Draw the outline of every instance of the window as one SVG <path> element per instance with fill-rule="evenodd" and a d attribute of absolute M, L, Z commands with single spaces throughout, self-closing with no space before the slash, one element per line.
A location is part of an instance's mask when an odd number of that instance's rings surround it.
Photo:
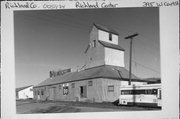
<path fill-rule="evenodd" d="M 93 86 L 93 81 L 88 81 L 88 86 Z"/>
<path fill-rule="evenodd" d="M 122 90 L 121 93 L 123 95 L 138 95 L 142 94 L 149 95 L 156 95 L 157 93 L 157 89 L 148 89 L 144 90 L 140 89 L 141 90 Z"/>
<path fill-rule="evenodd" d="M 112 35 L 113 34 L 109 33 L 109 41 L 112 41 Z"/>
<path fill-rule="evenodd" d="M 146 90 L 145 89 L 145 94 L 152 94 L 152 90 L 150 89 Z"/>
<path fill-rule="evenodd" d="M 75 88 L 75 83 L 72 83 L 71 86 L 73 88 Z"/>
<path fill-rule="evenodd" d="M 121 95 L 128 95 L 132 94 L 132 90 L 122 90 L 121 93 Z"/>
<path fill-rule="evenodd" d="M 114 92 L 114 85 L 110 85 L 109 87 L 108 85 L 108 92 Z"/>
<path fill-rule="evenodd" d="M 152 94 L 157 94 L 158 90 L 157 89 L 153 89 L 152 92 Z"/>

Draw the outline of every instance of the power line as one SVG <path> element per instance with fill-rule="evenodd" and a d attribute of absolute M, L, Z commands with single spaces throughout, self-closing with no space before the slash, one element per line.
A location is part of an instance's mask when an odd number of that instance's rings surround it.
<path fill-rule="evenodd" d="M 160 72 L 149 67 L 137 62 L 137 61 L 132 60 L 132 61 L 141 66 L 152 71 L 157 73 L 160 74 Z"/>
<path fill-rule="evenodd" d="M 125 28 L 119 28 L 116 26 L 115 25 L 116 29 L 120 30 L 120 32 L 118 33 L 123 34 L 126 36 L 130 33 L 132 33 L 136 32 Z M 139 37 L 143 37 L 141 38 L 146 39 L 144 40 L 137 38 L 136 39 L 143 41 L 145 43 L 146 43 L 145 40 L 148 41 L 152 41 L 141 34 L 139 34 Z M 153 42 L 147 42 L 149 43 L 148 44 L 144 44 L 147 46 L 149 46 L 149 44 L 150 43 L 151 43 L 151 48 L 152 47 L 153 47 L 158 50 L 159 50 L 159 48 L 153 44 L 152 43 Z M 127 31 L 128 32 L 123 32 L 123 31 Z"/>
<path fill-rule="evenodd" d="M 153 69 L 149 67 L 137 62 L 136 58 L 136 54 L 134 44 L 132 48 L 133 48 L 133 50 L 134 60 L 132 60 L 135 64 L 135 69 L 137 73 L 137 64 L 147 69 L 157 73 L 160 74 L 160 72 Z"/>

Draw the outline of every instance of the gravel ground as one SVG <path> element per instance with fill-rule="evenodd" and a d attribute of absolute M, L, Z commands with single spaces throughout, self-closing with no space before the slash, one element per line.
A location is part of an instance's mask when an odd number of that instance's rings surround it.
<path fill-rule="evenodd" d="M 40 113 L 68 113 L 85 112 L 104 112 L 121 111 L 129 111 L 152 110 L 158 110 L 160 109 L 152 108 L 137 107 L 119 106 L 114 105 L 111 103 L 96 103 L 78 102 L 70 102 L 60 101 L 54 102 L 50 101 L 46 102 L 37 102 L 32 100 L 24 101 L 20 100 L 22 101 L 16 101 L 16 110 L 18 114 L 23 114 Z"/>

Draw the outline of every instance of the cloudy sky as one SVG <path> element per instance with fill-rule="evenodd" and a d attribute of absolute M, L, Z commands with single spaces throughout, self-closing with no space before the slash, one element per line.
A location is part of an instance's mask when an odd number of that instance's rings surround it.
<path fill-rule="evenodd" d="M 16 83 L 16 87 L 19 87 L 29 85 L 36 85 L 42 81 L 49 77 L 49 71 L 52 70 L 71 68 L 75 71 L 77 67 L 82 67 L 85 63 L 85 56 L 84 52 L 87 46 L 89 38 L 89 32 L 91 27 L 94 22 L 101 25 L 105 25 L 115 30 L 119 33 L 119 45 L 125 49 L 125 68 L 128 69 L 129 67 L 129 47 L 130 41 L 123 38 L 134 33 L 140 33 L 133 41 L 133 53 L 132 72 L 136 75 L 141 78 L 154 77 L 160 77 L 160 64 L 159 21 L 159 12 L 158 8 L 117 8 L 115 9 L 103 9 L 59 10 L 28 11 L 16 11 L 14 14 L 15 45 L 15 61 Z"/>

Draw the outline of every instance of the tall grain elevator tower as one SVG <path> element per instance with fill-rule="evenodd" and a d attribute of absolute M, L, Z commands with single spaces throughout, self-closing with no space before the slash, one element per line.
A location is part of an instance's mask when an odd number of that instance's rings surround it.
<path fill-rule="evenodd" d="M 111 29 L 104 26 L 96 25 L 98 24 L 93 24 L 92 29 L 91 27 L 90 35 L 89 44 L 85 52 L 87 56 L 86 63 L 86 68 L 97 67 L 95 66 L 106 65 L 110 65 L 114 66 L 125 67 L 124 60 L 124 52 L 125 50 L 121 47 L 119 46 L 118 42 L 119 38 L 119 34 L 115 31 Z"/>

